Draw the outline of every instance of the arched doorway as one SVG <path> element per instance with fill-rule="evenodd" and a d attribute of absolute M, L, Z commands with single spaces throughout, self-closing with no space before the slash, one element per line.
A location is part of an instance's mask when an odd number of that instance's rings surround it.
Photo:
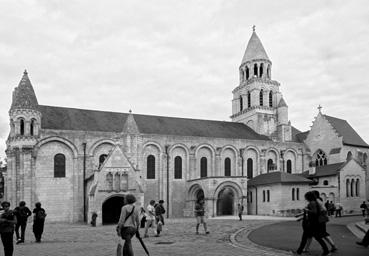
<path fill-rule="evenodd" d="M 201 199 L 205 199 L 204 192 L 202 189 L 199 189 L 196 193 L 196 199 L 195 197 L 196 201 L 197 201 Z"/>
<path fill-rule="evenodd" d="M 124 205 L 124 196 L 118 195 L 110 198 L 105 201 L 102 206 L 102 223 L 103 225 L 110 224 L 114 224 L 118 223 L 122 206 Z"/>
<path fill-rule="evenodd" d="M 233 215 L 234 211 L 234 198 L 235 196 L 233 190 L 229 188 L 225 188 L 219 193 L 217 201 L 217 215 Z"/>

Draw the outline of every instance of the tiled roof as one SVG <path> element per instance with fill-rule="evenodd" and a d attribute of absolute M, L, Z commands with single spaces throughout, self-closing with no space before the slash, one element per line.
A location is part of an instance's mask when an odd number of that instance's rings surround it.
<path fill-rule="evenodd" d="M 280 183 L 284 183 L 282 184 L 289 183 L 309 183 L 312 181 L 299 175 L 291 174 L 283 172 L 270 172 L 272 173 L 268 173 L 259 175 L 252 179 L 248 180 L 248 186 L 254 186 L 271 184 Z"/>
<path fill-rule="evenodd" d="M 263 46 L 259 38 L 255 32 L 253 32 L 251 37 L 249 41 L 243 57 L 241 65 L 242 64 L 246 62 L 258 59 L 270 60 L 269 59 Z"/>
<path fill-rule="evenodd" d="M 140 133 L 147 134 L 175 135 L 180 136 L 195 136 L 221 138 L 247 139 L 256 140 L 271 140 L 266 136 L 260 135 L 247 126 L 241 123 L 220 121 L 180 118 L 134 114 L 133 116 Z M 111 132 L 122 132 L 128 113 L 124 113 L 100 111 L 69 108 L 39 105 L 39 108 L 42 114 L 41 129 L 69 130 L 92 131 Z"/>
<path fill-rule="evenodd" d="M 334 128 L 338 133 L 339 135 L 343 137 L 343 144 L 348 145 L 369 148 L 369 146 L 358 134 L 350 125 L 346 120 L 340 119 L 333 117 L 325 115 L 323 115 L 326 119 Z"/>
<path fill-rule="evenodd" d="M 341 152 L 341 148 L 333 148 L 332 150 L 331 148 L 330 154 L 337 154 Z"/>
<path fill-rule="evenodd" d="M 317 177 L 332 176 L 336 175 L 339 170 L 345 165 L 345 162 L 340 162 L 338 163 L 337 163 L 321 166 L 316 167 L 316 171 L 315 174 L 311 175 L 310 176 L 308 171 L 303 172 L 302 176 L 309 178 Z"/>

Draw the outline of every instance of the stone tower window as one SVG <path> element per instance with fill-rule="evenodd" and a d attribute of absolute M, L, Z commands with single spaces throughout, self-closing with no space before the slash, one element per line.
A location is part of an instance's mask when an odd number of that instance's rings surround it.
<path fill-rule="evenodd" d="M 243 99 L 241 95 L 239 99 L 240 103 L 240 111 L 244 110 L 243 109 Z"/>
<path fill-rule="evenodd" d="M 247 178 L 249 179 L 253 178 L 253 160 L 252 158 L 248 158 L 247 161 Z"/>
<path fill-rule="evenodd" d="M 269 93 L 269 107 L 273 107 L 273 95 L 271 90 Z"/>
<path fill-rule="evenodd" d="M 261 63 L 259 70 L 259 77 L 262 77 L 263 75 L 263 63 Z"/>
<path fill-rule="evenodd" d="M 291 160 L 287 160 L 287 173 L 292 173 L 292 161 Z"/>
<path fill-rule="evenodd" d="M 265 190 L 263 190 L 263 202 L 265 202 Z"/>
<path fill-rule="evenodd" d="M 61 178 L 66 176 L 65 163 L 65 158 L 64 154 L 56 154 L 54 157 L 54 177 L 57 178 Z"/>
<path fill-rule="evenodd" d="M 267 190 L 267 202 L 270 202 L 270 190 Z"/>
<path fill-rule="evenodd" d="M 246 80 L 250 79 L 249 78 L 249 77 L 250 73 L 249 75 L 250 72 L 248 67 L 246 67 Z"/>
<path fill-rule="evenodd" d="M 231 159 L 227 157 L 224 162 L 224 175 L 227 176 L 231 176 Z"/>
<path fill-rule="evenodd" d="M 350 150 L 347 154 L 346 160 L 348 160 L 352 158 L 352 154 Z"/>
<path fill-rule="evenodd" d="M 324 180 L 323 183 L 323 185 L 327 186 L 329 184 L 328 181 L 329 180 Z"/>
<path fill-rule="evenodd" d="M 257 77 L 258 75 L 258 69 L 257 64 L 254 64 L 254 77 Z"/>
<path fill-rule="evenodd" d="M 327 159 L 325 153 L 321 150 L 319 150 L 316 155 L 316 159 L 315 162 L 316 166 L 320 166 L 327 165 Z"/>
<path fill-rule="evenodd" d="M 25 129 L 25 124 L 23 119 L 20 119 L 20 135 L 24 135 Z"/>
<path fill-rule="evenodd" d="M 260 106 L 263 106 L 263 90 L 261 90 L 259 94 L 259 102 Z"/>
<path fill-rule="evenodd" d="M 353 197 L 354 195 L 354 184 L 355 186 L 354 182 L 355 183 L 354 179 L 351 180 L 350 189 L 350 196 Z"/>
<path fill-rule="evenodd" d="M 355 187 L 355 191 L 356 193 L 355 192 L 356 197 L 359 197 L 360 195 L 360 182 L 358 178 L 356 181 Z"/>
<path fill-rule="evenodd" d="M 147 179 L 155 179 L 155 157 L 153 155 L 149 155 L 147 158 Z"/>
<path fill-rule="evenodd" d="M 350 196 L 349 192 L 350 188 L 350 183 L 349 179 L 346 179 L 346 197 L 349 197 Z"/>
<path fill-rule="evenodd" d="M 207 159 L 206 157 L 202 157 L 200 161 L 200 175 L 201 179 L 203 177 L 207 177 Z"/>
<path fill-rule="evenodd" d="M 267 70 L 267 76 L 269 80 L 271 77 L 271 73 L 270 75 L 271 70 L 270 65 L 268 65 Z"/>
<path fill-rule="evenodd" d="M 30 125 L 30 135 L 33 136 L 34 135 L 34 131 L 35 121 L 36 120 L 32 119 Z"/>
<path fill-rule="evenodd" d="M 299 200 L 299 188 L 296 188 L 296 200 Z"/>
<path fill-rule="evenodd" d="M 274 170 L 274 164 L 272 159 L 269 159 L 267 163 L 267 169 L 268 173 L 273 170 Z"/>
<path fill-rule="evenodd" d="M 174 160 L 174 178 L 177 179 L 182 179 L 182 158 L 180 156 L 176 156 Z"/>
<path fill-rule="evenodd" d="M 249 109 L 251 106 L 251 95 L 249 91 L 247 94 L 247 103 Z"/>

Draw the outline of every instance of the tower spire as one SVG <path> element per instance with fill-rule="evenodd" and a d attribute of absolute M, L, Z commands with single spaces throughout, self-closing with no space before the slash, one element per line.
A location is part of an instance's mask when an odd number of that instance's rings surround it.
<path fill-rule="evenodd" d="M 13 94 L 12 104 L 10 110 L 17 109 L 32 109 L 37 110 L 38 106 L 38 102 L 32 85 L 30 79 L 29 79 L 27 70 L 24 70 L 23 75 L 17 87 L 14 89 Z"/>

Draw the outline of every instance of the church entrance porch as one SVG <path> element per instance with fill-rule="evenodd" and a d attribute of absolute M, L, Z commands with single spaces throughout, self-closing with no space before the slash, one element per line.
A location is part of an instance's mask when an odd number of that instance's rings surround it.
<path fill-rule="evenodd" d="M 229 188 L 227 188 L 229 187 L 225 188 L 218 194 L 217 205 L 217 214 L 218 216 L 225 215 L 233 215 L 234 213 L 234 200 L 235 196 L 233 191 Z"/>
<path fill-rule="evenodd" d="M 124 201 L 124 195 L 117 195 L 107 199 L 102 205 L 102 223 L 103 225 L 110 224 L 114 224 L 118 223 L 122 206 L 125 204 Z"/>

